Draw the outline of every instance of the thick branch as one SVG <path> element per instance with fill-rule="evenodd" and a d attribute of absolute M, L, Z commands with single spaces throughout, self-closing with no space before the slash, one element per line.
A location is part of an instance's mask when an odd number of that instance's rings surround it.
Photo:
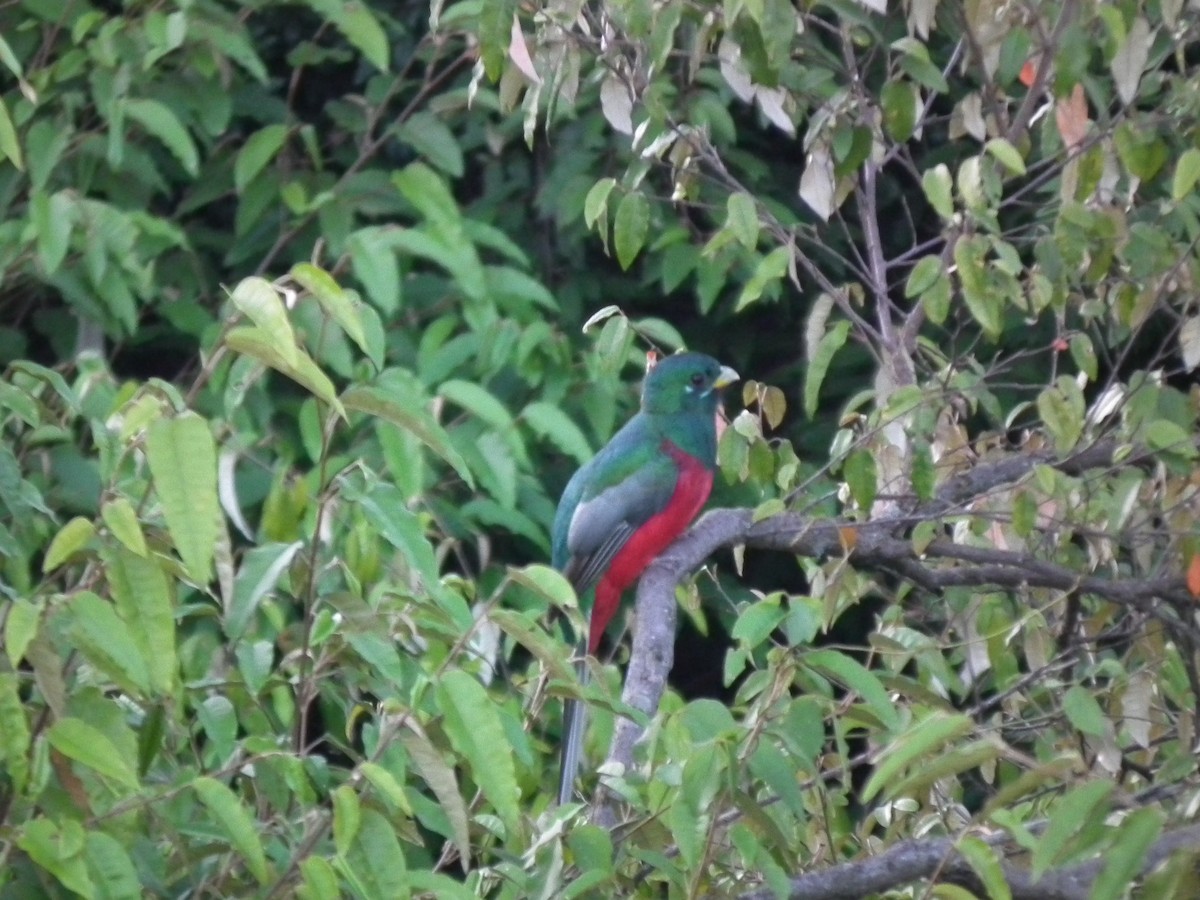
<path fill-rule="evenodd" d="M 792 878 L 789 897 L 807 900 L 847 900 L 899 888 L 914 881 L 931 878 L 979 889 L 978 881 L 967 862 L 958 854 L 953 839 L 904 840 L 876 856 L 848 862 Z M 1104 856 L 1069 867 L 1048 871 L 1035 881 L 1028 872 L 1011 864 L 1001 863 L 1014 900 L 1086 900 L 1106 861 Z M 1200 851 L 1200 824 L 1169 831 L 1152 846 L 1143 863 L 1143 872 L 1147 872 L 1178 850 Z M 775 895 L 770 890 L 745 893 L 742 900 L 764 900 Z"/>

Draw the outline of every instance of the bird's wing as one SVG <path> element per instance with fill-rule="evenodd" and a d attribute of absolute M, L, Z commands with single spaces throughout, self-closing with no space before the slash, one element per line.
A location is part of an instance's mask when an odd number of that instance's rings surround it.
<path fill-rule="evenodd" d="M 587 486 L 569 521 L 566 544 L 569 556 L 563 572 L 580 593 L 597 582 L 616 555 L 642 524 L 667 507 L 676 487 L 678 467 L 671 457 L 661 452 L 649 456 L 640 454 L 633 464 L 623 466 L 616 480 L 601 481 Z"/>

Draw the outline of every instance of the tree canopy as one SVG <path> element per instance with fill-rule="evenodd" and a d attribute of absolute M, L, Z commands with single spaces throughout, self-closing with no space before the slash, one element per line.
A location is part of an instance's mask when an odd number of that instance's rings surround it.
<path fill-rule="evenodd" d="M 1197 896 L 1200 549 L 1195 368 L 1200 364 L 1200 20 L 1194 1 L 1048 2 L 900 0 L 435 0 L 429 5 L 368 1 L 17 0 L 0 18 L 0 897 L 797 897 L 1096 898 Z M 629 631 L 607 641 L 588 686 L 576 679 L 567 623 L 580 627 L 577 599 L 549 562 L 549 526 L 561 487 L 633 411 L 647 352 L 710 352 L 747 379 L 728 396 L 711 511 L 642 578 Z M 554 805 L 561 698 L 589 704 L 587 803 Z"/>

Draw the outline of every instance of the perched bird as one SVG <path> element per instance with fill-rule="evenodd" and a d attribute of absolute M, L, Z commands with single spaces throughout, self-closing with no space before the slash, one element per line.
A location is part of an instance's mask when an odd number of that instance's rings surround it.
<path fill-rule="evenodd" d="M 656 557 L 670 545 L 695 518 L 710 494 L 716 460 L 716 418 L 719 389 L 739 379 L 737 373 L 705 354 L 685 353 L 663 358 L 649 372 L 644 382 L 640 411 L 568 482 L 557 508 L 552 533 L 553 564 L 574 586 L 588 621 L 588 634 L 581 640 L 577 670 L 581 683 L 587 679 L 586 655 L 595 653 L 601 637 L 618 608 L 622 594 Z M 559 804 L 570 801 L 579 764 L 583 727 L 583 705 L 571 699 L 565 702 Z M 594 601 L 589 604 L 588 591 L 595 586 Z"/>

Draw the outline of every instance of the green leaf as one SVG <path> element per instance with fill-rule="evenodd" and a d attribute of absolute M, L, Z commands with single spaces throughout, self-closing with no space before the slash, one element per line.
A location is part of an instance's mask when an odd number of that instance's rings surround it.
<path fill-rule="evenodd" d="M 368 4 L 362 0 L 351 0 L 340 5 L 340 13 L 333 18 L 334 23 L 352 45 L 358 49 L 369 62 L 382 72 L 387 72 L 389 68 L 390 50 L 390 43 L 384 30 Z"/>
<path fill-rule="evenodd" d="M 1188 148 L 1180 156 L 1177 162 L 1172 183 L 1171 195 L 1174 201 L 1179 202 L 1191 193 L 1200 177 L 1200 149 Z"/>
<path fill-rule="evenodd" d="M 1129 888 L 1145 866 L 1147 854 L 1161 833 L 1163 822 L 1163 815 L 1157 808 L 1145 807 L 1133 810 L 1121 823 L 1112 845 L 1104 852 L 1105 865 L 1100 875 L 1093 883 L 1089 900 L 1118 900 L 1126 896 Z"/>
<path fill-rule="evenodd" d="M 1189 459 L 1194 458 L 1197 454 L 1194 436 L 1175 422 L 1165 419 L 1156 419 L 1146 425 L 1144 435 L 1147 444 L 1152 450 L 1177 454 Z"/>
<path fill-rule="evenodd" d="M 1063 709 L 1072 725 L 1081 732 L 1097 737 L 1102 737 L 1111 730 L 1111 725 L 1096 699 L 1090 691 L 1080 685 L 1072 685 L 1063 696 Z"/>
<path fill-rule="evenodd" d="M 990 845 L 973 835 L 963 835 L 958 840 L 956 846 L 959 852 L 966 860 L 987 891 L 988 900 L 1011 900 L 1012 896 L 1003 868 L 996 853 Z"/>
<path fill-rule="evenodd" d="M 572 682 L 575 677 L 560 642 L 554 640 L 528 616 L 514 610 L 502 608 L 493 608 L 488 614 L 488 618 L 499 626 L 504 632 L 512 637 L 540 661 L 553 678 L 566 682 Z"/>
<path fill-rule="evenodd" d="M 909 140 L 914 133 L 919 106 L 919 95 L 911 84 L 902 80 L 893 80 L 886 83 L 880 91 L 880 104 L 883 114 L 883 124 L 888 135 L 896 142 L 903 143 Z"/>
<path fill-rule="evenodd" d="M 20 682 L 18 676 L 11 672 L 0 672 L 0 762 L 0 766 L 10 777 L 13 790 L 23 792 L 28 778 L 31 735 L 26 714 L 26 706 L 20 694 Z"/>
<path fill-rule="evenodd" d="M 727 201 L 727 216 L 725 225 L 745 248 L 752 251 L 756 248 L 760 225 L 758 218 L 756 200 L 747 192 L 737 192 L 730 195 Z"/>
<path fill-rule="evenodd" d="M 271 875 L 259 835 L 257 824 L 240 799 L 229 787 L 211 777 L 199 776 L 191 783 L 199 798 L 228 838 L 234 850 L 241 856 L 250 872 L 259 883 L 265 885 L 270 881 Z"/>
<path fill-rule="evenodd" d="M 1073 379 L 1067 376 L 1060 376 L 1055 384 L 1041 391 L 1037 399 L 1037 411 L 1053 437 L 1057 448 L 1061 452 L 1066 452 L 1075 446 L 1083 433 L 1086 404 L 1080 389 Z"/>
<path fill-rule="evenodd" d="M 408 815 L 412 815 L 412 810 L 401 784 L 393 774 L 381 765 L 368 761 L 360 764 L 358 768 L 366 779 L 392 807 Z"/>
<path fill-rule="evenodd" d="M 85 854 L 89 872 L 97 889 L 96 900 L 140 900 L 144 895 L 137 871 L 125 847 L 115 838 L 103 831 L 89 829 L 86 835 L 86 849 Z"/>
<path fill-rule="evenodd" d="M 437 694 L 445 729 L 455 750 L 467 760 L 473 778 L 490 801 L 508 830 L 510 841 L 520 833 L 520 796 L 511 749 L 495 705 L 479 681 L 460 670 L 454 669 L 446 672 L 438 683 Z"/>
<path fill-rule="evenodd" d="M 39 816 L 30 820 L 16 830 L 15 844 L 39 867 L 49 873 L 68 889 L 85 898 L 95 897 L 95 889 L 87 871 L 84 849 L 86 844 L 86 835 L 82 824 L 72 819 L 64 819 L 61 824 Z"/>
<path fill-rule="evenodd" d="M 512 24 L 517 5 L 515 0 L 491 0 L 480 5 L 478 38 L 480 43 L 481 56 L 486 74 L 492 82 L 496 82 L 502 74 L 509 47 Z"/>
<path fill-rule="evenodd" d="M 894 706 L 886 690 L 877 677 L 855 660 L 835 650 L 823 649 L 806 653 L 802 659 L 805 665 L 829 677 L 860 696 L 875 715 L 887 728 L 894 729 L 899 725 L 899 719 Z"/>
<path fill-rule="evenodd" d="M 607 208 L 607 201 L 616 183 L 615 179 L 608 177 L 599 180 L 589 189 L 584 202 L 584 218 L 587 228 L 591 229 Z"/>
<path fill-rule="evenodd" d="M 347 408 L 379 417 L 411 433 L 453 468 L 470 488 L 474 488 L 474 480 L 464 459 L 454 447 L 447 433 L 424 408 L 416 406 L 406 406 L 383 392 L 380 388 L 369 386 L 353 386 L 343 394 L 342 401 Z"/>
<path fill-rule="evenodd" d="M 65 756 L 134 791 L 139 788 L 139 780 L 132 766 L 104 732 L 80 719 L 67 717 L 59 720 L 49 729 L 47 736 L 51 746 Z"/>
<path fill-rule="evenodd" d="M 76 553 L 84 548 L 95 535 L 95 528 L 91 520 L 81 517 L 75 517 L 66 523 L 57 533 L 46 550 L 42 565 L 42 573 L 48 573 L 62 565 Z"/>
<path fill-rule="evenodd" d="M 534 401 L 524 408 L 520 416 L 540 437 L 550 440 L 561 451 L 571 456 L 582 465 L 593 456 L 593 451 L 582 431 L 560 408 L 544 401 Z"/>
<path fill-rule="evenodd" d="M 416 723 L 409 718 L 406 730 L 401 731 L 400 739 L 416 771 L 433 793 L 446 817 L 450 832 L 444 836 L 451 840 L 465 864 L 472 857 L 467 808 L 458 785 L 454 769 L 449 766 L 441 753 L 432 743 Z"/>
<path fill-rule="evenodd" d="M 621 199 L 615 215 L 613 229 L 613 239 L 618 261 L 623 269 L 627 270 L 639 254 L 648 233 L 650 216 L 649 203 L 641 193 L 634 191 L 628 193 Z"/>
<path fill-rule="evenodd" d="M 4 98 L 0 96 L 0 151 L 19 171 L 24 171 L 24 163 L 20 145 L 14 125 Z"/>
<path fill-rule="evenodd" d="M 245 188 L 276 156 L 284 145 L 289 133 L 289 128 L 281 124 L 270 124 L 260 129 L 246 139 L 235 160 L 234 167 L 234 182 L 236 193 L 241 194 Z"/>
<path fill-rule="evenodd" d="M 347 246 L 350 256 L 353 274 L 361 284 L 369 300 L 385 313 L 395 313 L 401 308 L 402 290 L 395 234 L 375 225 L 355 231 L 348 237 Z"/>
<path fill-rule="evenodd" d="M 912 764 L 958 738 L 970 733 L 974 725 L 968 716 L 935 711 L 916 721 L 890 744 L 880 760 L 862 792 L 864 800 L 869 801 L 883 790 L 887 797 L 886 789 L 894 788 L 901 773 Z"/>
<path fill-rule="evenodd" d="M 360 826 L 351 845 L 338 861 L 341 872 L 354 887 L 354 895 L 372 900 L 385 900 L 411 896 L 405 857 L 397 838 L 395 827 L 377 810 L 367 807 L 362 809 Z"/>
<path fill-rule="evenodd" d="M 177 671 L 174 620 L 170 588 L 164 573 L 155 559 L 140 557 L 122 547 L 113 547 L 104 551 L 106 577 L 116 608 L 145 661 L 150 689 L 160 694 L 172 693 Z"/>
<path fill-rule="evenodd" d="M 261 334 L 272 340 L 274 349 L 289 366 L 297 366 L 300 351 L 287 310 L 278 292 L 271 283 L 260 277 L 251 276 L 238 283 L 230 295 L 231 301 L 258 326 Z"/>
<path fill-rule="evenodd" d="M 922 177 L 922 186 L 926 197 L 935 211 L 942 219 L 949 220 L 953 217 L 954 211 L 952 196 L 952 178 L 948 167 L 943 162 L 926 171 Z"/>
<path fill-rule="evenodd" d="M 120 616 L 114 606 L 90 591 L 83 591 L 71 599 L 70 606 L 72 622 L 71 634 L 84 658 L 99 671 L 108 675 L 123 689 L 137 697 L 151 692 L 150 677 L 146 658 L 128 623 Z"/>
<path fill-rule="evenodd" d="M 22 597 L 16 597 L 8 605 L 4 623 L 3 640 L 5 652 L 11 666 L 16 668 L 25 655 L 27 649 L 38 633 L 42 607 Z"/>
<path fill-rule="evenodd" d="M 315 297 L 322 308 L 363 351 L 368 355 L 372 352 L 365 334 L 356 296 L 342 289 L 326 271 L 307 263 L 300 263 L 293 266 L 290 272 L 291 277 Z"/>
<path fill-rule="evenodd" d="M 425 110 L 415 114 L 396 129 L 397 136 L 414 149 L 429 162 L 453 178 L 460 178 L 464 173 L 464 159 L 462 150 L 456 137 L 440 116 L 432 112 Z"/>
<path fill-rule="evenodd" d="M 1102 821 L 1108 807 L 1107 801 L 1115 787 L 1114 781 L 1096 780 L 1070 790 L 1055 806 L 1048 822 L 1033 850 L 1031 864 L 1033 879 L 1037 879 L 1051 867 L 1068 861 L 1067 848 L 1081 836 L 1089 825 Z"/>
<path fill-rule="evenodd" d="M 358 796 L 349 784 L 341 784 L 331 794 L 333 810 L 333 822 L 332 827 L 335 847 L 340 855 L 348 853 L 361 825 L 362 807 Z"/>
<path fill-rule="evenodd" d="M 1024 175 L 1026 171 L 1026 165 L 1019 151 L 1005 138 L 996 137 L 986 142 L 985 149 L 1014 175 Z"/>
<path fill-rule="evenodd" d="M 171 108 L 159 101 L 148 99 L 127 99 L 124 105 L 125 114 L 138 123 L 150 134 L 159 140 L 176 158 L 189 175 L 197 176 L 199 168 L 199 159 L 196 147 L 190 135 Z"/>
<path fill-rule="evenodd" d="M 266 543 L 248 550 L 243 556 L 234 581 L 234 590 L 224 609 L 223 630 L 230 639 L 241 638 L 262 599 L 274 590 L 296 554 L 304 546 L 301 541 L 286 544 L 278 543 Z"/>
<path fill-rule="evenodd" d="M 877 471 L 874 454 L 866 449 L 855 450 L 848 456 L 843 467 L 843 474 L 852 497 L 859 508 L 865 511 L 869 510 L 874 501 L 877 491 Z"/>
<path fill-rule="evenodd" d="M 806 416 L 811 419 L 815 417 L 818 405 L 820 389 L 835 354 L 845 344 L 851 326 L 848 321 L 842 320 L 837 322 L 825 332 L 818 343 L 816 351 L 810 360 L 805 374 L 804 395 L 804 408 Z"/>
<path fill-rule="evenodd" d="M 230 330 L 224 341 L 229 348 L 252 358 L 287 376 L 309 390 L 314 396 L 328 404 L 345 419 L 345 410 L 330 380 L 305 351 L 297 349 L 296 364 L 292 365 L 282 356 L 276 346 L 277 342 L 272 336 L 257 327 L 238 327 Z"/>
<path fill-rule="evenodd" d="M 759 300 L 768 285 L 783 278 L 787 274 L 793 259 L 791 245 L 778 246 L 760 260 L 752 276 L 744 286 L 735 306 L 735 312 L 741 310 Z"/>
<path fill-rule="evenodd" d="M 988 243 L 984 237 L 961 237 L 954 246 L 954 257 L 965 303 L 972 316 L 990 338 L 995 339 L 1001 334 L 1003 323 L 1003 299 L 994 288 L 988 277 Z"/>
<path fill-rule="evenodd" d="M 113 536 L 132 552 L 140 556 L 147 556 L 148 550 L 137 514 L 129 500 L 124 497 L 117 497 L 105 502 L 101 509 L 101 518 Z"/>
<path fill-rule="evenodd" d="M 48 196 L 39 192 L 31 197 L 29 207 L 30 218 L 34 226 L 37 242 L 38 259 L 45 274 L 54 274 L 59 270 L 70 248 L 70 240 L 76 217 L 76 202 L 68 192 L 60 191 Z"/>
<path fill-rule="evenodd" d="M 200 585 L 206 585 L 212 578 L 213 553 L 221 528 L 216 448 L 208 422 L 195 414 L 185 414 L 173 418 L 156 420 L 148 429 L 146 436 L 146 455 L 170 535 L 192 578 Z"/>

